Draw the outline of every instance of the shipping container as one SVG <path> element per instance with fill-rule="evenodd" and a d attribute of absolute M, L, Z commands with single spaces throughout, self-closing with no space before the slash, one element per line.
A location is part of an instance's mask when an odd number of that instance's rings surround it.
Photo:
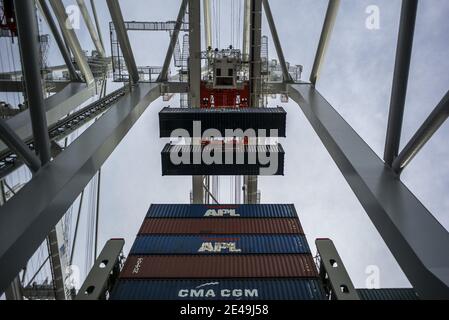
<path fill-rule="evenodd" d="M 171 236 L 151 235 L 137 236 L 130 252 L 131 255 L 177 254 L 182 254 L 186 255 L 191 254 L 237 254 L 241 255 L 248 254 L 300 254 L 311 253 L 305 236 L 299 235 L 200 235 L 177 235 Z"/>
<path fill-rule="evenodd" d="M 358 293 L 361 300 L 420 300 L 415 290 L 410 288 L 388 288 L 386 289 L 357 289 L 357 293 Z"/>
<path fill-rule="evenodd" d="M 190 219 L 186 218 L 182 219 L 160 219 L 146 218 L 138 234 L 303 234 L 303 232 L 298 219 L 275 218 L 259 219 L 218 218 L 214 219 L 200 219 L 202 218 Z"/>
<path fill-rule="evenodd" d="M 187 131 L 192 138 L 193 134 L 193 121 L 201 122 L 201 137 L 207 129 L 215 129 L 219 131 L 224 138 L 227 129 L 233 130 L 240 129 L 244 131 L 251 129 L 255 130 L 257 135 L 259 129 L 267 129 L 266 136 L 270 135 L 269 129 L 278 129 L 278 137 L 286 137 L 286 112 L 282 107 L 272 108 L 243 108 L 239 109 L 235 108 L 231 109 L 222 108 L 206 109 L 178 108 L 172 108 L 166 107 L 160 111 L 159 116 L 160 138 L 169 138 L 175 130 L 183 129 Z"/>
<path fill-rule="evenodd" d="M 276 255 L 162 255 L 129 256 L 119 277 L 133 279 L 158 278 L 170 279 L 169 278 L 191 279 L 196 278 L 276 278 L 317 277 L 317 270 L 313 259 L 310 254 L 289 254 L 281 255 Z"/>
<path fill-rule="evenodd" d="M 228 204 L 214 205 L 192 204 L 152 204 L 149 209 L 146 217 L 149 218 L 230 218 L 297 218 L 298 216 L 294 204 L 248 204 L 238 205 Z"/>
<path fill-rule="evenodd" d="M 252 175 L 263 176 L 284 175 L 284 163 L 285 153 L 281 145 L 268 145 L 229 147 L 223 145 L 216 147 L 213 150 L 210 146 L 176 145 L 167 144 L 161 153 L 162 173 L 163 176 L 186 176 L 209 175 L 229 176 L 242 175 Z M 206 163 L 203 155 L 205 151 L 209 155 L 213 152 L 214 163 Z M 171 160 L 174 154 L 181 159 L 184 157 L 188 158 L 188 162 L 177 163 Z M 200 159 L 198 163 L 194 163 L 194 159 Z"/>
<path fill-rule="evenodd" d="M 315 279 L 248 279 L 230 280 L 216 279 L 194 280 L 125 280 L 121 279 L 118 283 L 111 294 L 111 300 L 324 300 L 325 296 L 320 281 Z"/>

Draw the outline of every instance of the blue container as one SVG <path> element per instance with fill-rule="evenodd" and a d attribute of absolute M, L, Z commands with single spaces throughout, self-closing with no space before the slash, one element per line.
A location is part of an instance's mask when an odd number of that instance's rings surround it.
<path fill-rule="evenodd" d="M 320 282 L 316 279 L 284 279 L 280 280 L 274 279 L 244 279 L 240 280 L 119 280 L 111 294 L 111 300 L 322 300 L 326 298 Z"/>
<path fill-rule="evenodd" d="M 143 235 L 137 237 L 130 252 L 131 255 L 173 254 L 258 254 L 304 254 L 311 252 L 305 237 L 301 235 L 173 235 L 168 236 L 158 235 Z"/>
<path fill-rule="evenodd" d="M 219 218 L 227 217 L 234 218 L 297 218 L 298 216 L 293 204 L 270 204 L 248 205 L 200 205 L 178 204 L 152 204 L 147 214 L 147 218 Z"/>

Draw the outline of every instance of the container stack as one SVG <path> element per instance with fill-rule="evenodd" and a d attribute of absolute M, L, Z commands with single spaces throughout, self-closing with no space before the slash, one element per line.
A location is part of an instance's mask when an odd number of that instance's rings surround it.
<path fill-rule="evenodd" d="M 132 299 L 145 300 L 311 300 L 324 299 L 324 294 L 313 258 L 295 209 L 293 205 L 178 205 L 152 204 L 149 210 L 121 273 L 120 278 L 111 295 L 111 299 L 126 300 Z"/>

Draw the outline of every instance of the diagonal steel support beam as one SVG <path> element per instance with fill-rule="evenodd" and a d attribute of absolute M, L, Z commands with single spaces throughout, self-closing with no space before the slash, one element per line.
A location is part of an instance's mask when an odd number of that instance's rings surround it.
<path fill-rule="evenodd" d="M 69 83 L 64 89 L 44 100 L 46 117 L 48 126 L 52 125 L 68 114 L 74 109 L 79 106 L 95 94 L 95 86 L 91 85 L 89 86 L 84 83 Z M 32 132 L 30 110 L 26 110 L 5 121 L 13 131 L 23 140 L 30 138 L 32 136 Z M 0 152 L 4 151 L 7 146 L 0 141 Z"/>
<path fill-rule="evenodd" d="M 39 0 L 38 2 L 40 10 L 45 18 L 55 40 L 58 46 L 60 52 L 69 71 L 70 77 L 72 81 L 81 81 L 80 77 L 76 71 L 76 69 L 72 62 L 70 54 L 60 34 L 56 24 L 54 21 L 49 8 L 47 4 L 46 0 Z"/>
<path fill-rule="evenodd" d="M 93 14 L 96 27 L 100 42 L 104 49 L 104 44 L 102 34 L 100 25 L 97 13 L 95 2 L 94 0 L 90 0 L 90 2 Z"/>
<path fill-rule="evenodd" d="M 103 45 L 98 34 L 95 26 L 93 23 L 91 18 L 84 0 L 77 0 L 77 3 L 84 20 L 87 27 L 92 40 L 94 44 L 96 49 L 99 53 L 101 57 L 105 57 L 105 51 L 103 47 Z"/>
<path fill-rule="evenodd" d="M 402 171 L 412 160 L 424 146 L 432 137 L 435 132 L 440 128 L 447 119 L 449 115 L 449 90 L 446 94 L 422 125 L 401 152 L 397 158 L 393 161 L 393 170 L 400 174 Z"/>
<path fill-rule="evenodd" d="M 289 92 L 291 97 L 300 107 L 342 173 L 346 180 L 411 283 L 422 299 L 449 299 L 449 255 L 445 254 L 449 245 L 449 233 L 445 229 L 398 178 L 391 168 L 387 167 L 384 163 L 324 98 L 316 91 L 312 85 L 290 85 Z"/>
<path fill-rule="evenodd" d="M 262 0 L 263 5 L 272 36 L 275 47 L 283 73 L 283 77 L 285 82 L 293 82 L 292 78 L 288 70 L 285 58 L 279 38 L 278 34 L 274 20 L 268 0 Z"/>
<path fill-rule="evenodd" d="M 323 61 L 327 50 L 332 33 L 335 23 L 340 3 L 340 0 L 329 0 L 329 2 L 321 34 L 312 70 L 310 77 L 310 82 L 315 85 L 318 79 Z"/>
<path fill-rule="evenodd" d="M 179 12 L 177 18 L 174 30 L 171 37 L 168 50 L 167 51 L 165 59 L 162 70 L 157 80 L 159 82 L 167 81 L 168 77 L 168 73 L 170 65 L 179 35 L 185 13 L 187 8 L 188 0 L 182 0 Z"/>
<path fill-rule="evenodd" d="M 418 4 L 418 0 L 402 0 L 402 5 L 399 29 L 392 89 L 390 103 L 390 107 L 388 123 L 385 146 L 384 159 L 386 164 L 391 166 L 399 151 L 402 129 L 403 117 L 405 105 L 407 90 L 409 73 L 412 51 L 416 18 Z"/>
<path fill-rule="evenodd" d="M 127 31 L 125 27 L 121 9 L 118 0 L 107 0 L 107 4 L 109 9 L 112 20 L 120 46 L 126 64 L 130 79 L 134 84 L 139 82 L 139 76 L 137 67 L 132 50 Z"/>
<path fill-rule="evenodd" d="M 109 111 L 100 118 L 48 165 L 42 168 L 38 174 L 12 199 L 0 208 L 0 271 L 0 292 L 4 291 L 52 229 L 63 216 L 123 138 L 150 104 L 160 96 L 160 84 L 139 84 L 134 90 L 121 98 L 110 107 Z"/>
<path fill-rule="evenodd" d="M 211 48 L 212 48 L 212 39 L 213 35 L 212 32 L 211 11 L 211 4 L 210 0 L 203 0 L 203 4 L 204 8 L 203 13 L 205 29 L 205 41 L 206 49 Z"/>
<path fill-rule="evenodd" d="M 76 35 L 72 27 L 68 25 L 69 19 L 65 10 L 64 3 L 60 0 L 49 0 L 52 8 L 57 19 L 62 33 L 66 42 L 73 54 L 78 67 L 83 75 L 88 85 L 94 82 L 94 78 L 89 66 L 87 60 Z"/>
<path fill-rule="evenodd" d="M 39 157 L 40 162 L 34 157 L 28 148 L 16 134 L 5 123 L 2 128 L 2 132 L 6 137 L 5 141 L 14 150 L 18 152 L 33 171 L 39 170 L 41 165 L 45 165 L 51 161 L 50 142 L 48 131 L 45 110 L 40 69 L 40 56 L 38 38 L 38 26 L 35 11 L 35 0 L 14 0 L 14 4 L 17 22 L 18 33 L 18 37 L 26 91 L 26 95 L 29 107 L 29 111 L 36 151 Z M 21 267 L 19 265 L 15 272 L 16 276 L 20 271 Z M 8 232 L 15 232 L 14 227 Z M 15 274 L 11 274 L 10 282 Z M 2 288 L 6 289 L 6 282 Z M 23 261 L 22 266 L 27 264 Z M 13 282 L 17 282 L 17 278 Z"/>
<path fill-rule="evenodd" d="M 243 32 L 243 36 L 242 53 L 244 63 L 249 61 L 250 49 L 250 31 L 251 9 L 251 0 L 243 0 L 244 2 L 243 7 L 244 5 L 244 11 Z"/>
<path fill-rule="evenodd" d="M 32 129 L 35 143 L 35 149 L 39 156 L 42 166 L 51 160 L 50 147 L 50 141 L 48 133 L 47 123 L 44 103 L 40 65 L 40 60 L 41 56 L 39 51 L 37 18 L 35 12 L 35 4 L 34 0 L 14 0 L 14 4 L 16 13 L 20 51 L 26 90 L 26 95 L 28 103 Z"/>
<path fill-rule="evenodd" d="M 39 159 L 28 147 L 15 133 L 7 124 L 7 123 L 0 119 L 0 139 L 12 150 L 18 155 L 22 158 L 23 162 L 29 167 L 31 171 L 35 173 L 39 170 L 41 166 L 41 162 Z"/>

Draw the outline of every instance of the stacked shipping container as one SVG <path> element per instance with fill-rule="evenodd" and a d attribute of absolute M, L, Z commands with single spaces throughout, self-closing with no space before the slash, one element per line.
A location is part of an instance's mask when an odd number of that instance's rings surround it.
<path fill-rule="evenodd" d="M 324 294 L 309 247 L 293 205 L 152 205 L 135 241 L 121 274 L 120 279 L 111 295 L 112 299 L 187 300 L 207 299 L 212 300 L 300 300 L 323 299 Z"/>

